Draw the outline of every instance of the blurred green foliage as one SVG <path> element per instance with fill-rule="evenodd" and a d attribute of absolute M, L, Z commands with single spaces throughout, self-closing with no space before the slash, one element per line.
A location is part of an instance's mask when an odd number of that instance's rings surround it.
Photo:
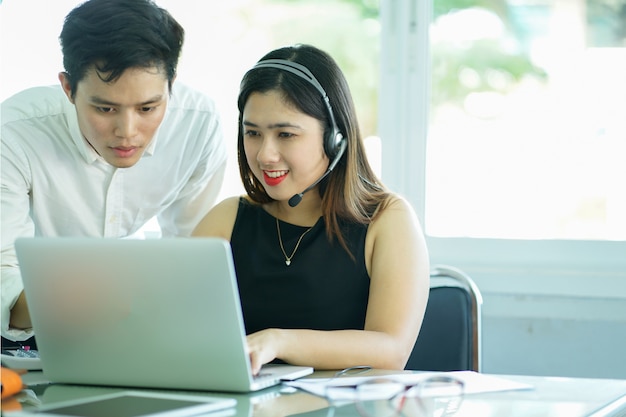
<path fill-rule="evenodd" d="M 286 7 L 294 7 L 295 15 L 289 25 L 274 28 L 274 36 L 278 39 L 286 39 L 296 26 L 299 33 L 308 33 L 310 42 L 330 52 L 340 64 L 350 82 L 354 97 L 361 114 L 362 123 L 368 131 L 375 132 L 375 127 L 368 121 L 376 119 L 376 106 L 378 78 L 379 28 L 376 28 L 379 16 L 380 2 L 394 0 L 274 0 L 275 5 L 279 3 Z M 470 42 L 460 48 L 455 44 L 440 43 L 432 47 L 432 102 L 434 106 L 444 103 L 460 101 L 472 91 L 505 91 L 526 76 L 545 77 L 544 72 L 533 65 L 523 47 L 512 49 L 500 40 L 486 39 Z M 433 20 L 464 9 L 473 8 L 484 8 L 496 14 L 513 39 L 520 36 L 519 27 L 513 19 L 512 11 L 506 0 L 434 0 L 433 5 Z M 461 72 L 471 72 L 478 80 L 470 85 L 462 82 Z M 499 82 L 493 83 L 494 74 Z"/>
<path fill-rule="evenodd" d="M 364 136 L 377 135 L 378 103 L 380 35 L 380 24 L 378 20 L 378 0 L 353 1 L 343 0 L 266 0 L 267 6 L 273 8 L 269 15 L 275 16 L 273 22 L 260 22 L 264 24 L 271 24 L 272 43 L 278 46 L 300 43 L 309 43 L 330 53 L 343 71 L 348 81 L 358 114 L 360 125 Z"/>

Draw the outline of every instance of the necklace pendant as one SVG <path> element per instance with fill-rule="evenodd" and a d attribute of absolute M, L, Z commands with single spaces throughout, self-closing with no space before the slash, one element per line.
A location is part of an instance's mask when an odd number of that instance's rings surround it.
<path fill-rule="evenodd" d="M 295 254 L 304 236 L 314 227 L 312 226 L 307 229 L 302 233 L 297 241 L 295 246 L 290 256 L 288 257 L 284 249 L 282 238 L 280 230 L 280 226 L 278 218 L 275 218 L 276 221 L 277 233 L 281 250 L 285 258 L 285 262 L 286 266 L 290 266 L 291 262 L 291 259 Z M 3 0 L 0 0 L 0 4 L 1 2 Z"/>

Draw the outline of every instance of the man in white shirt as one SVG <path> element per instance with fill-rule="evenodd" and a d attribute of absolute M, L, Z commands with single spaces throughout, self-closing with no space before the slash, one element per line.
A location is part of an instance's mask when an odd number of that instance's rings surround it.
<path fill-rule="evenodd" d="M 60 86 L 32 88 L 17 94 L 2 103 L 1 152 L 1 306 L 2 336 L 13 341 L 24 341 L 33 335 L 14 247 L 15 239 L 22 236 L 83 236 L 123 238 L 134 235 L 153 217 L 157 217 L 163 236 L 188 236 L 215 202 L 222 184 L 227 157 L 218 115 L 211 99 L 176 82 L 176 69 L 184 38 L 183 28 L 168 13 L 149 0 L 90 0 L 74 9 L 66 18 L 60 38 L 63 54 L 65 71 L 59 74 Z"/>

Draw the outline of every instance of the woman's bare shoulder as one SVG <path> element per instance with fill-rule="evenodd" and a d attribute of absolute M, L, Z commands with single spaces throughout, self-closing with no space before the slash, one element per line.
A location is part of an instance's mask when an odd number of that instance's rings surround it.
<path fill-rule="evenodd" d="M 214 207 L 211 211 L 230 212 L 234 211 L 236 214 L 241 199 L 246 197 L 238 196 L 233 196 L 225 199 L 218 203 Z"/>
<path fill-rule="evenodd" d="M 380 207 L 373 220 L 368 233 L 371 237 L 396 236 L 400 234 L 404 235 L 408 232 L 421 233 L 421 226 L 413 206 L 402 196 L 395 194 L 391 194 L 385 204 Z"/>
<path fill-rule="evenodd" d="M 205 216 L 195 229 L 192 235 L 195 236 L 215 236 L 224 238 L 230 240 L 237 214 L 241 196 L 235 196 L 224 199 L 213 207 Z"/>
<path fill-rule="evenodd" d="M 375 219 L 382 218 L 401 218 L 407 216 L 412 218 L 416 217 L 415 211 L 412 205 L 403 197 L 397 194 L 390 194 L 386 202 L 380 206 L 376 214 Z"/>

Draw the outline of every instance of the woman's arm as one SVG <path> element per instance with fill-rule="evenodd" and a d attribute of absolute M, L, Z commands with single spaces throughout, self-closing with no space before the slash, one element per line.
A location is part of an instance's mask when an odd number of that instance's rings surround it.
<path fill-rule="evenodd" d="M 366 240 L 366 265 L 371 278 L 369 299 L 364 331 L 356 330 L 323 331 L 305 330 L 267 329 L 248 336 L 248 345 L 250 349 L 253 371 L 258 371 L 263 363 L 279 358 L 292 364 L 313 366 L 318 369 L 340 369 L 357 365 L 367 365 L 383 369 L 403 369 L 411 352 L 421 325 L 429 293 L 429 261 L 424 236 L 414 211 L 404 199 L 396 198 L 379 214 L 369 228 Z"/>

